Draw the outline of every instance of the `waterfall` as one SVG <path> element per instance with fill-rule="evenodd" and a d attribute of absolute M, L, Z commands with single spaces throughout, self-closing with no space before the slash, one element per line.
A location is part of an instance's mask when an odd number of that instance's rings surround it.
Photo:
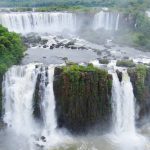
<path fill-rule="evenodd" d="M 4 103 L 5 114 L 4 117 L 4 122 L 6 122 L 9 127 L 10 127 L 19 134 L 33 134 L 35 127 L 35 126 L 32 115 L 33 108 L 32 107 L 32 99 L 36 82 L 37 73 L 34 65 L 30 65 L 26 66 L 15 66 L 13 67 L 6 73 L 5 78 L 3 83 Z"/>
<path fill-rule="evenodd" d="M 68 30 L 72 32 L 75 32 L 76 28 L 76 17 L 74 14 L 70 13 L 65 13 L 67 12 L 62 13 L 54 12 L 50 13 L 46 12 L 41 13 L 37 12 L 22 12 L 24 13 L 18 12 L 20 13 L 0 13 L 0 24 L 1 24 L 6 27 L 11 31 L 13 31 L 19 33 L 23 33 L 23 34 L 32 32 L 45 33 L 52 33 L 63 32 L 63 30 Z"/>
<path fill-rule="evenodd" d="M 101 11 L 94 16 L 93 28 L 96 30 L 102 28 L 106 30 L 118 30 L 119 22 L 119 14 L 109 12 L 103 11 Z"/>
<path fill-rule="evenodd" d="M 49 134 L 44 136 L 47 136 L 49 135 L 50 132 L 50 134 L 54 132 L 57 126 L 55 114 L 55 101 L 53 89 L 53 80 L 54 72 L 54 68 L 53 66 L 49 66 L 47 73 L 48 73 L 48 85 L 45 85 L 44 95 L 43 100 L 42 106 L 43 108 L 44 124 L 44 129 L 43 134 Z"/>
<path fill-rule="evenodd" d="M 117 31 L 119 27 L 119 24 L 120 14 L 118 14 L 117 17 L 115 29 Z"/>
<path fill-rule="evenodd" d="M 128 72 L 123 72 L 122 82 L 120 84 L 120 82 L 116 73 L 113 73 L 113 87 L 112 91 L 113 107 L 113 111 L 114 124 L 115 132 L 119 134 L 124 132 L 128 132 L 135 133 L 135 110 L 134 97 L 132 83 L 131 85 L 130 79 L 127 73 Z"/>
<path fill-rule="evenodd" d="M 113 134 L 111 134 L 111 139 L 114 143 L 118 143 L 117 144 L 118 149 L 123 150 L 145 150 L 148 142 L 146 138 L 143 136 L 137 133 L 135 127 L 135 104 L 134 99 L 133 88 L 128 75 L 127 71 L 123 71 L 122 74 L 122 82 L 120 82 L 116 73 L 112 73 L 113 79 L 112 95 L 113 111 L 113 121 L 114 127 Z"/>
<path fill-rule="evenodd" d="M 4 122 L 7 124 L 8 128 L 12 129 L 15 132 L 20 135 L 34 136 L 38 137 L 42 136 L 46 137 L 48 136 L 55 135 L 55 130 L 57 126 L 55 114 L 55 100 L 53 90 L 53 86 L 54 66 L 52 65 L 47 67 L 42 65 L 28 64 L 30 65 L 22 66 L 13 66 L 6 74 L 4 78 L 3 85 L 3 103 L 5 111 L 4 114 Z M 41 100 L 37 105 L 40 105 L 41 113 L 42 113 L 43 123 L 42 127 L 39 127 L 37 121 L 34 117 L 33 112 L 34 112 L 33 101 L 35 101 L 34 96 L 37 81 L 38 82 L 40 82 L 39 87 L 40 85 L 40 90 L 39 92 Z M 40 75 L 40 80 L 38 79 L 38 75 Z"/>

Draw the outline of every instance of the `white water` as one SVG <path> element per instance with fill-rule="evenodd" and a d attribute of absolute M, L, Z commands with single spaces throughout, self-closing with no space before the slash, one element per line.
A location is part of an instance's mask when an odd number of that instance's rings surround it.
<path fill-rule="evenodd" d="M 13 67 L 6 73 L 5 78 L 3 83 L 4 105 L 5 112 L 4 117 L 4 122 L 7 123 L 9 129 L 12 129 L 16 134 L 30 137 L 32 136 L 36 137 L 40 139 L 41 135 L 47 138 L 54 136 L 57 137 L 57 142 L 59 138 L 56 134 L 56 129 L 57 125 L 55 113 L 55 100 L 53 90 L 53 84 L 54 66 L 50 66 L 47 68 L 43 66 L 39 66 L 37 69 L 34 64 L 28 64 L 30 65 L 22 66 L 15 66 Z M 40 85 L 42 88 L 41 95 L 42 101 L 40 105 L 41 105 L 42 115 L 44 122 L 44 123 L 43 127 L 40 127 L 33 116 L 33 96 L 35 88 L 37 77 L 39 73 L 41 74 Z M 56 142 L 56 140 L 53 141 Z"/>
<path fill-rule="evenodd" d="M 130 132 L 135 133 L 135 107 L 133 91 L 132 85 L 130 81 L 130 79 L 127 73 L 128 72 L 123 72 L 123 76 L 121 84 L 116 73 L 113 73 L 113 87 L 112 91 L 113 107 L 114 107 L 113 110 L 114 110 L 113 115 L 115 132 L 118 134 L 122 133 L 123 132 Z"/>
<path fill-rule="evenodd" d="M 119 149 L 124 150 L 146 150 L 147 148 L 147 142 L 146 138 L 136 132 L 135 121 L 135 101 L 134 97 L 132 83 L 131 85 L 130 79 L 126 71 L 122 71 L 123 75 L 122 82 L 120 82 L 116 73 L 112 73 L 113 77 L 112 99 L 113 105 L 113 126 L 114 124 L 113 134 L 110 136 L 112 141 L 117 144 Z"/>
<path fill-rule="evenodd" d="M 102 28 L 106 30 L 118 30 L 119 26 L 119 18 L 120 18 L 119 14 L 112 13 L 110 12 L 101 11 L 95 15 L 94 20 L 93 27 L 95 30 L 98 29 Z"/>
<path fill-rule="evenodd" d="M 22 12 L 24 13 L 18 12 L 20 13 L 0 13 L 0 24 L 1 24 L 6 27 L 11 31 L 13 31 L 19 33 L 23 33 L 23 34 L 32 32 L 43 33 L 53 33 L 62 32 L 65 30 L 73 32 L 76 30 L 76 17 L 74 14 L 70 13 L 65 13 L 67 12 L 62 13 L 54 12 L 50 13 L 46 12 L 42 13 L 36 12 Z"/>
<path fill-rule="evenodd" d="M 43 101 L 42 105 L 43 111 L 44 127 L 42 133 L 42 135 L 46 137 L 48 141 L 48 146 L 52 145 L 58 142 L 59 141 L 59 137 L 57 133 L 56 132 L 57 125 L 55 113 L 55 101 L 53 89 L 53 80 L 54 72 L 54 68 L 53 66 L 49 66 L 47 73 L 48 71 L 48 85 L 46 86 L 45 87 Z"/>
<path fill-rule="evenodd" d="M 30 135 L 34 133 L 36 128 L 35 127 L 34 121 L 32 115 L 33 110 L 32 105 L 32 100 L 36 82 L 37 73 L 34 65 L 30 65 L 26 66 L 15 66 L 13 67 L 6 73 L 5 78 L 3 85 L 4 101 L 4 107 L 5 111 L 4 120 L 8 125 L 10 127 L 19 134 L 30 134 Z"/>

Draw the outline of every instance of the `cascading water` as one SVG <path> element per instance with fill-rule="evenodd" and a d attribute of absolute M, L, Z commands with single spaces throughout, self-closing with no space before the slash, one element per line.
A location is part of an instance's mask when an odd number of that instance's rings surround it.
<path fill-rule="evenodd" d="M 132 85 L 130 81 L 130 79 L 127 73 L 128 72 L 123 72 L 122 82 L 120 82 L 116 73 L 113 73 L 113 87 L 112 91 L 113 107 L 114 112 L 113 113 L 114 121 L 113 119 L 114 123 L 115 132 L 118 134 L 125 132 L 135 133 L 135 109 L 134 98 Z"/>
<path fill-rule="evenodd" d="M 118 14 L 117 17 L 115 29 L 117 31 L 119 28 L 119 24 L 120 14 Z"/>
<path fill-rule="evenodd" d="M 32 105 L 32 100 L 36 82 L 37 72 L 34 65 L 30 65 L 26 66 L 15 66 L 13 67 L 6 73 L 5 78 L 3 83 L 4 103 L 5 114 L 4 117 L 4 122 L 15 131 L 19 134 L 28 134 L 30 135 L 34 133 L 35 131 L 35 126 L 32 114 L 33 110 Z"/>
<path fill-rule="evenodd" d="M 70 13 L 60 13 L 56 12 L 50 13 L 43 13 L 33 12 L 31 13 L 0 13 L 0 24 L 1 24 L 6 27 L 11 31 L 13 31 L 19 33 L 23 33 L 23 34 L 32 32 L 43 33 L 54 33 L 61 32 L 66 29 L 72 32 L 74 32 L 76 28 L 76 17 L 74 14 Z"/>
<path fill-rule="evenodd" d="M 54 144 L 59 141 L 59 137 L 56 132 L 57 122 L 56 124 L 55 109 L 55 100 L 53 90 L 53 83 L 54 67 L 55 66 L 51 65 L 47 67 L 42 65 L 28 64 L 30 65 L 22 66 L 15 66 L 13 67 L 6 73 L 3 84 L 4 104 L 5 113 L 4 114 L 4 122 L 7 124 L 8 128 L 13 130 L 16 134 L 31 137 L 36 137 L 37 140 L 38 138 L 40 143 L 40 137 L 44 137 L 47 141 L 55 138 L 55 140 L 51 141 L 50 144 Z M 42 115 L 43 120 L 42 118 L 43 123 L 42 127 L 38 124 L 36 119 L 34 117 L 33 113 L 34 109 L 33 105 L 35 88 L 36 88 L 36 82 L 40 82 L 39 87 L 40 85 L 40 90 L 38 94 L 40 94 L 41 101 L 40 103 L 35 105 L 40 105 L 40 107 Z M 38 79 L 38 75 L 40 75 L 40 80 Z"/>
<path fill-rule="evenodd" d="M 113 79 L 112 95 L 113 111 L 113 120 L 114 128 L 113 133 L 111 136 L 111 140 L 116 143 L 117 143 L 119 149 L 124 150 L 128 149 L 129 150 L 145 150 L 147 141 L 144 137 L 136 132 L 135 125 L 135 104 L 134 99 L 133 88 L 128 75 L 127 71 L 123 71 L 122 74 L 122 82 L 120 82 L 116 73 L 112 73 Z"/>
<path fill-rule="evenodd" d="M 101 11 L 95 15 L 94 18 L 93 28 L 96 30 L 102 28 L 106 30 L 116 30 L 117 32 L 119 25 L 119 14 L 112 13 L 110 12 Z"/>
<path fill-rule="evenodd" d="M 53 66 L 49 66 L 47 72 L 48 76 L 47 79 L 48 83 L 46 84 L 45 85 L 44 95 L 42 105 L 43 112 L 44 124 L 44 128 L 43 133 L 45 136 L 49 136 L 50 134 L 54 134 L 55 130 L 57 126 L 55 114 L 55 100 L 53 90 L 53 80 L 54 72 L 54 68 Z"/>

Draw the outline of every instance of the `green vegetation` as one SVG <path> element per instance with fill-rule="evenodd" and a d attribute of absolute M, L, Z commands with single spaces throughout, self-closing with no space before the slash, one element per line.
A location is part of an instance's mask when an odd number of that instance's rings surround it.
<path fill-rule="evenodd" d="M 8 30 L 0 25 L 0 112 L 1 114 L 2 100 L 2 93 L 1 86 L 3 74 L 4 74 L 6 70 L 14 64 L 17 64 L 19 62 L 23 55 L 23 53 L 25 49 L 25 48 L 19 35 L 15 33 L 9 32 L 8 31 Z"/>
<path fill-rule="evenodd" d="M 39 7 L 35 8 L 35 11 L 38 12 L 43 12 L 58 11 L 68 11 L 77 12 L 75 11 L 82 12 L 96 12 L 100 10 L 100 8 L 91 7 L 89 10 L 89 7 L 81 6 L 50 6 L 48 7 Z"/>
<path fill-rule="evenodd" d="M 109 62 L 109 60 L 107 59 L 101 59 L 98 61 L 102 64 L 108 64 Z"/>
<path fill-rule="evenodd" d="M 129 1 L 123 5 L 115 6 L 114 9 L 117 9 L 122 12 L 123 16 L 127 19 L 128 19 L 128 22 L 123 24 L 127 24 L 128 25 L 123 26 L 123 31 L 122 29 L 121 34 L 119 33 L 119 36 L 115 39 L 119 42 L 118 43 L 126 44 L 135 47 L 137 47 L 144 51 L 148 50 L 149 52 L 150 46 L 150 19 L 145 12 L 149 9 L 150 3 L 150 1 L 148 0 L 131 0 Z"/>
<path fill-rule="evenodd" d="M 86 73 L 90 72 L 94 73 L 95 79 L 96 80 L 98 80 L 98 78 L 104 79 L 108 81 L 107 84 L 110 90 L 112 86 L 112 79 L 107 76 L 109 76 L 107 71 L 106 70 L 97 68 L 92 65 L 94 64 L 88 64 L 87 66 L 83 66 L 76 64 L 71 64 L 73 65 L 68 65 L 63 67 L 62 70 L 63 68 L 63 73 L 69 77 L 71 81 L 76 83 L 76 81 L 80 79 L 84 73 Z"/>
<path fill-rule="evenodd" d="M 16 64 L 19 62 L 23 55 L 23 51 L 24 53 L 25 48 L 19 35 L 15 33 L 9 32 L 8 31 L 8 30 L 0 25 L 0 74 L 3 74 L 11 65 Z"/>
<path fill-rule="evenodd" d="M 136 73 L 138 81 L 137 79 L 136 84 L 137 90 L 137 94 L 140 100 L 141 99 L 143 98 L 143 94 L 145 89 L 145 84 L 144 86 L 146 76 L 146 72 L 147 72 L 146 66 L 142 65 L 138 65 L 136 68 Z"/>
<path fill-rule="evenodd" d="M 105 70 L 100 69 L 93 66 L 93 64 L 88 64 L 87 66 L 83 66 L 76 64 L 71 64 L 73 65 L 68 65 L 63 67 L 63 72 L 65 73 L 69 73 L 67 74 L 72 73 L 76 72 L 74 73 L 87 72 L 103 72 L 103 74 L 107 75 L 107 71 Z"/>
<path fill-rule="evenodd" d="M 116 64 L 117 66 L 122 67 L 135 67 L 135 62 L 134 64 L 133 60 L 128 60 L 124 59 L 126 60 L 118 60 Z"/>
<path fill-rule="evenodd" d="M 55 99 L 59 107 L 56 107 L 56 111 L 58 109 L 60 110 L 58 114 L 57 113 L 58 119 L 58 125 L 60 124 L 62 126 L 66 127 L 72 131 L 70 132 L 78 132 L 83 133 L 86 131 L 87 127 L 95 125 L 97 121 L 101 122 L 101 126 L 102 128 L 104 122 L 108 124 L 110 120 L 111 116 L 111 96 L 112 80 L 112 76 L 108 74 L 108 72 L 102 69 L 95 68 L 91 63 L 87 66 L 81 66 L 76 64 L 72 64 L 72 65 L 65 66 L 61 68 L 55 68 L 57 73 L 55 74 L 56 76 L 54 82 Z"/>
<path fill-rule="evenodd" d="M 133 7 L 139 7 L 140 5 L 140 8 L 144 7 L 148 7 L 148 4 L 150 4 L 149 0 L 54 0 L 35 0 L 2 0 L 4 1 L 0 1 L 0 6 L 3 7 L 60 7 L 60 8 L 73 6 L 77 7 L 75 6 L 93 7 L 107 7 L 124 8 L 128 8 L 130 11 L 132 8 Z"/>
<path fill-rule="evenodd" d="M 94 6 L 98 7 L 96 6 L 112 6 L 119 0 L 54 0 L 56 1 L 52 0 L 33 0 L 35 1 L 31 0 L 4 0 L 0 2 L 0 6 L 5 7 L 3 6 L 12 7 L 33 7 L 54 6 L 84 6 L 89 7 Z"/>
<path fill-rule="evenodd" d="M 133 84 L 135 88 L 135 92 L 136 90 L 135 94 L 138 100 L 140 100 L 144 99 L 144 95 L 145 91 L 144 93 L 146 87 L 145 85 L 145 81 L 148 69 L 145 65 L 138 65 L 133 69 L 128 69 L 128 72 L 131 77 L 131 80 L 133 77 Z"/>

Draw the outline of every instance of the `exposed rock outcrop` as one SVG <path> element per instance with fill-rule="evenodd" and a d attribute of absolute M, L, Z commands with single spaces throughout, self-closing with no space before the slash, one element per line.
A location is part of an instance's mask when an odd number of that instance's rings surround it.
<path fill-rule="evenodd" d="M 130 76 L 132 84 L 133 84 L 134 94 L 136 98 L 136 100 L 138 104 L 140 107 L 139 113 L 139 117 L 138 119 L 140 120 L 144 118 L 144 117 L 148 117 L 150 114 L 150 108 L 149 110 L 150 106 L 150 68 L 145 67 L 147 66 L 142 65 L 138 65 L 137 67 L 130 69 L 128 69 L 128 72 Z"/>
<path fill-rule="evenodd" d="M 112 80 L 112 76 L 108 74 L 105 70 L 96 69 L 92 66 L 88 67 L 81 67 L 77 65 L 70 65 L 72 66 L 62 67 L 56 67 L 55 69 L 54 80 L 54 91 L 56 102 L 56 110 L 58 121 L 58 126 L 61 127 L 65 127 L 71 131 L 71 132 L 78 133 L 85 133 L 90 127 L 94 126 L 98 123 L 99 124 L 101 129 L 103 129 L 105 123 L 105 128 L 109 123 L 111 119 L 111 94 Z"/>
<path fill-rule="evenodd" d="M 0 74 L 0 119 L 1 121 L 2 113 L 2 86 L 3 78 L 3 74 Z"/>

